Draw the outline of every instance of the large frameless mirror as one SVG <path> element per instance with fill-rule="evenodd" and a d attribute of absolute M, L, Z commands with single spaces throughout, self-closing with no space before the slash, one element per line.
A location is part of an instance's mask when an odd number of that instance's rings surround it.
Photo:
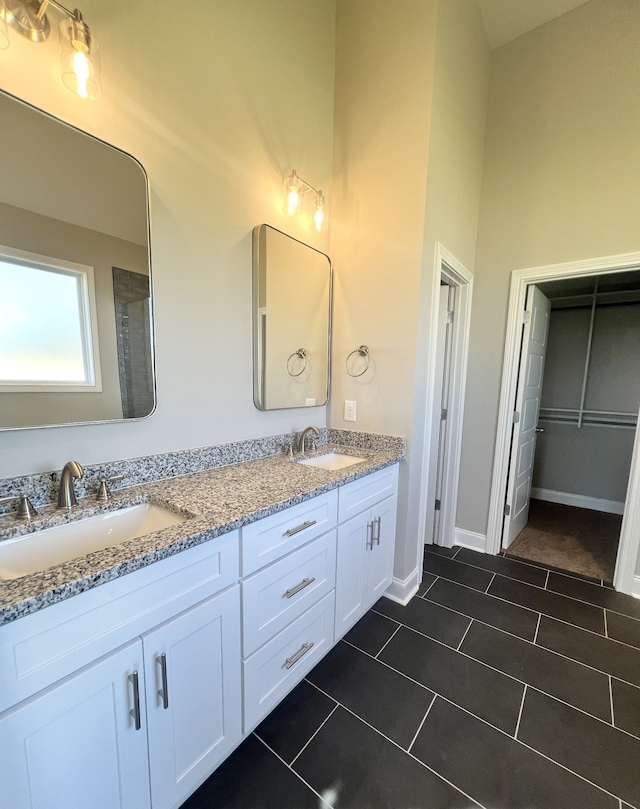
<path fill-rule="evenodd" d="M 254 343 L 254 403 L 259 410 L 281 409 L 325 405 L 329 395 L 329 380 L 332 268 L 328 256 L 264 223 L 253 230 L 253 321 Z"/>
<path fill-rule="evenodd" d="M 133 157 L 7 94 L 0 91 L 0 337 L 0 430 L 145 418 L 155 409 L 154 360 L 149 245 L 148 188 L 145 172 Z"/>

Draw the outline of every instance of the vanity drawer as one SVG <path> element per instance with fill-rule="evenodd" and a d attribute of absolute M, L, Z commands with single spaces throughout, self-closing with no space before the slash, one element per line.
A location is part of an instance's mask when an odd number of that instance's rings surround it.
<path fill-rule="evenodd" d="M 243 610 L 243 656 L 247 657 L 335 587 L 336 563 L 336 529 L 326 534 L 241 582 Z"/>
<path fill-rule="evenodd" d="M 244 684 L 244 730 L 247 734 L 255 727 L 329 650 L 333 646 L 334 594 L 331 592 L 250 657 L 243 662 Z"/>
<path fill-rule="evenodd" d="M 332 490 L 295 506 L 286 509 L 242 528 L 241 537 L 242 559 L 242 575 L 247 576 L 335 527 L 337 514 L 337 490 Z"/>
<path fill-rule="evenodd" d="M 339 493 L 338 522 L 342 523 L 359 513 L 371 507 L 382 500 L 397 493 L 398 465 L 394 464 L 370 475 L 359 479 L 340 488 Z"/>

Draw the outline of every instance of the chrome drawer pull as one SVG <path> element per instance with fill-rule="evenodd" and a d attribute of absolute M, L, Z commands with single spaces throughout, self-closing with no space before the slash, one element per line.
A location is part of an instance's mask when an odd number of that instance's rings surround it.
<path fill-rule="evenodd" d="M 373 520 L 372 525 L 372 538 L 371 543 L 373 548 L 374 539 L 378 545 L 380 545 L 381 523 L 381 519 L 382 518 L 378 517 Z M 373 527 L 377 525 L 377 530 L 374 537 Z"/>
<path fill-rule="evenodd" d="M 166 657 L 166 653 L 162 653 L 156 656 L 156 662 L 160 665 L 161 669 L 162 687 L 157 692 L 163 702 L 163 707 L 165 710 L 169 708 L 168 685 L 167 668 Z"/>
<path fill-rule="evenodd" d="M 133 685 L 133 697 L 134 707 L 128 712 L 134 720 L 136 730 L 141 730 L 141 724 L 140 702 L 139 685 L 139 681 L 138 672 L 134 671 L 132 674 L 128 675 L 128 679 Z"/>
<path fill-rule="evenodd" d="M 316 520 L 312 520 L 310 521 L 306 521 L 302 524 L 294 528 L 287 530 L 283 535 L 289 537 L 294 535 L 316 524 Z"/>
<path fill-rule="evenodd" d="M 304 643 L 298 651 L 291 657 L 286 659 L 284 667 L 289 670 L 298 660 L 300 660 L 314 645 L 313 641 L 308 643 Z"/>
<path fill-rule="evenodd" d="M 373 522 L 367 522 L 367 531 L 366 548 L 372 551 L 373 547 L 374 537 L 373 526 Z"/>
<path fill-rule="evenodd" d="M 315 576 L 310 578 L 305 578 L 298 584 L 294 587 L 284 592 L 283 597 L 290 598 L 308 586 L 315 581 Z"/>

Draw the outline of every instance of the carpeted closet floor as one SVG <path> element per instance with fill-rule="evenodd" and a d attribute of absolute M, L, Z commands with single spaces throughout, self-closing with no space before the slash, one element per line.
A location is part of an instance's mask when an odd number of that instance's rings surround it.
<path fill-rule="evenodd" d="M 528 523 L 508 548 L 506 555 L 544 564 L 548 566 L 575 573 L 608 583 L 612 583 L 622 519 L 622 516 L 559 504 L 531 499 Z"/>

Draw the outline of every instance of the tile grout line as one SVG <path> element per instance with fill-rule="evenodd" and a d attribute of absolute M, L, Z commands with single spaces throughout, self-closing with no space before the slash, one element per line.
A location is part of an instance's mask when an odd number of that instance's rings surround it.
<path fill-rule="evenodd" d="M 436 602 L 425 599 L 430 603 L 440 607 L 462 617 L 470 619 L 482 625 L 503 633 L 523 642 L 533 645 L 532 641 L 526 638 L 490 624 L 475 617 L 467 615 L 451 608 L 440 604 Z M 557 656 L 596 672 L 607 676 L 609 672 L 578 660 L 541 644 L 536 643 L 537 647 Z M 617 674 L 612 674 L 615 678 L 626 684 L 636 688 L 640 688 L 640 684 L 634 683 L 627 680 Z M 405 624 L 399 624 L 410 629 L 425 637 L 447 646 L 447 645 L 423 632 L 414 629 Z M 555 618 L 550 618 L 550 620 L 555 620 L 559 623 L 581 629 L 581 628 Z M 614 639 L 609 639 L 610 641 L 626 647 L 635 649 L 638 647 L 632 647 Z M 373 606 L 372 610 L 382 617 L 389 618 L 385 614 L 377 611 Z M 603 636 L 588 630 L 581 630 L 595 635 L 603 639 Z M 361 651 L 363 650 L 347 641 L 345 641 Z M 543 617 L 542 613 L 538 613 L 539 617 Z M 454 647 L 448 646 L 452 650 Z"/>
<path fill-rule="evenodd" d="M 611 728 L 611 723 L 587 711 L 582 708 L 570 703 L 561 698 L 542 689 L 503 671 L 458 649 L 456 649 L 435 638 L 429 636 L 404 624 L 400 625 L 406 629 L 468 659 L 505 677 L 510 680 L 544 695 L 597 721 Z M 391 665 L 385 661 L 371 655 L 353 644 L 346 641 L 344 642 L 380 663 L 393 671 L 425 689 L 436 694 L 442 698 L 448 701 L 480 719 L 482 718 L 450 699 L 437 692 L 434 692 L 434 688 L 424 684 Z M 558 653 L 546 649 L 546 647 L 537 647 L 543 649 L 580 665 L 586 665 Z M 614 728 L 618 731 L 635 739 L 640 739 L 640 736 L 636 736 L 632 733 L 621 728 Z M 592 669 L 606 677 L 611 676 L 607 673 Z M 482 720 L 489 724 L 487 720 Z"/>
<path fill-rule="evenodd" d="M 609 694 L 610 700 L 611 720 L 611 724 L 615 729 L 615 718 L 613 698 L 612 689 L 612 678 L 610 674 L 608 677 Z"/>
<path fill-rule="evenodd" d="M 433 699 L 432 699 L 422 720 L 411 741 L 411 742 L 407 748 L 407 752 L 410 753 L 413 746 L 422 728 L 437 697 L 437 694 L 434 693 Z"/>
<path fill-rule="evenodd" d="M 441 577 L 437 576 L 436 576 L 433 581 L 421 596 L 418 597 L 423 598 L 435 584 L 438 580 Z M 423 570 L 423 572 L 429 572 L 424 570 Z M 430 575 L 434 575 L 435 577 L 435 574 L 428 574 Z"/>
<path fill-rule="evenodd" d="M 548 588 L 548 584 L 551 572 L 561 577 L 584 583 L 598 588 L 599 585 L 592 581 L 578 578 L 574 576 L 556 571 L 552 571 L 547 568 L 538 567 L 534 565 L 527 566 L 546 571 L 546 579 L 544 585 L 539 585 L 511 576 L 506 573 L 490 570 L 465 561 L 458 561 L 454 555 L 453 557 L 443 557 L 446 559 L 455 559 L 461 565 L 465 565 L 481 571 L 493 573 L 494 578 L 498 576 L 536 589 L 545 591 L 564 598 L 598 608 L 605 609 L 602 605 L 596 604 L 592 602 Z M 637 617 L 610 607 L 606 607 L 609 611 L 630 619 L 635 620 L 640 622 L 640 616 Z M 480 592 L 482 592 L 455 579 L 440 575 L 438 577 Z M 433 575 L 437 575 L 428 570 L 424 569 L 422 570 Z M 615 590 L 611 591 L 615 593 L 619 592 Z M 618 593 L 621 595 L 628 595 L 623 593 Z"/>
<path fill-rule="evenodd" d="M 449 785 L 474 803 L 482 809 L 487 809 L 474 798 L 434 769 L 426 763 L 410 752 L 357 714 L 351 709 L 339 702 L 338 705 L 354 717 L 401 751 Z M 314 683 L 310 683 L 321 693 L 330 698 L 335 699 Z M 433 705 L 438 695 L 434 695 L 431 705 Z"/>
<path fill-rule="evenodd" d="M 471 619 L 456 649 L 457 652 L 460 652 L 461 647 L 473 623 L 473 619 Z M 460 654 L 464 654 L 466 653 L 462 653 Z"/>
<path fill-rule="evenodd" d="M 374 659 L 378 659 L 379 654 L 380 655 L 395 636 L 402 626 L 400 622 L 392 634 L 382 647 L 377 653 L 374 657 Z"/>
<path fill-rule="evenodd" d="M 541 622 L 542 614 L 543 613 L 539 613 L 538 615 L 538 619 L 534 636 L 532 643 L 535 646 L 537 646 L 537 639 Z M 540 646 L 537 648 L 546 648 L 541 646 Z M 576 661 L 574 662 L 578 662 L 580 661 Z"/>
<path fill-rule="evenodd" d="M 490 587 L 495 579 L 497 574 L 494 572 L 492 577 L 484 591 L 485 594 L 487 594 Z"/>
<path fill-rule="evenodd" d="M 445 580 L 476 593 L 480 595 L 485 595 L 489 598 L 517 607 L 523 610 L 537 614 L 539 610 L 534 609 L 496 595 L 492 593 L 484 593 L 461 582 L 450 579 L 445 579 L 445 577 L 439 577 Z M 601 638 L 605 638 L 603 634 L 587 628 L 580 625 L 547 613 L 543 613 L 545 616 L 564 624 L 577 628 L 595 635 Z M 559 596 L 604 612 L 605 608 L 601 606 L 578 600 L 560 593 L 555 593 L 555 591 L 548 591 L 550 594 Z M 425 598 L 423 599 L 443 608 L 462 615 L 464 614 L 446 605 L 440 603 L 431 599 Z M 640 648 L 613 638 L 608 639 L 628 647 L 636 649 Z M 622 613 L 615 613 L 629 619 L 640 622 L 640 620 Z M 534 585 L 527 585 L 539 590 L 542 590 Z M 608 608 L 606 608 L 611 612 L 617 612 Z M 518 582 L 525 585 L 528 583 L 522 582 Z"/>
<path fill-rule="evenodd" d="M 274 750 L 260 737 L 254 731 L 253 734 L 264 747 L 268 750 L 309 789 L 321 800 L 320 809 L 332 809 L 331 805 L 327 802 L 323 796 L 315 789 L 295 770 Z"/>
<path fill-rule="evenodd" d="M 331 711 L 312 735 L 303 746 L 301 749 L 291 761 L 290 766 L 292 767 L 295 762 L 315 737 L 337 709 L 339 705 L 339 702 L 333 698 L 330 698 L 336 703 Z"/>
<path fill-rule="evenodd" d="M 518 734 L 526 695 L 528 686 L 525 684 L 522 697 L 518 716 L 515 729 L 513 738 L 519 741 L 517 738 Z"/>

